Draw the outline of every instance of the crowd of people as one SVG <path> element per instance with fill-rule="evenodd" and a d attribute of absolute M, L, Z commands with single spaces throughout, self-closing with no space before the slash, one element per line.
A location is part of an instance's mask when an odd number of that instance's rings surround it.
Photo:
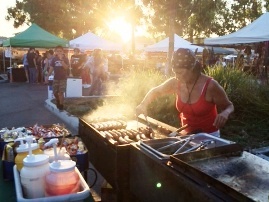
<path fill-rule="evenodd" d="M 105 76 L 108 76 L 108 60 L 107 58 L 101 49 L 95 49 L 90 56 L 81 52 L 78 48 L 74 48 L 74 53 L 71 57 L 69 63 L 70 61 L 69 67 L 67 71 L 68 76 L 76 78 L 82 78 L 82 83 L 84 88 L 89 88 L 93 80 L 93 75 L 97 73 L 94 71 L 96 64 L 101 63 L 99 66 L 101 66 L 100 69 L 102 69 L 102 76 L 104 81 Z M 50 65 L 50 60 L 57 55 L 53 50 L 49 50 L 45 52 L 40 55 L 39 51 L 34 48 L 29 48 L 29 50 L 24 54 L 22 59 L 23 65 L 25 70 L 26 82 L 31 83 L 35 83 L 48 84 L 48 73 Z"/>
<path fill-rule="evenodd" d="M 64 54 L 64 50 L 62 46 L 57 46 L 54 51 L 50 50 L 46 51 L 41 57 L 39 51 L 31 47 L 23 56 L 23 64 L 27 81 L 25 81 L 32 84 L 37 83 L 48 85 L 49 81 L 49 77 L 53 74 L 53 93 L 56 100 L 56 105 L 59 110 L 63 110 L 64 94 L 66 90 L 67 82 L 68 77 L 78 78 L 82 78 L 82 83 L 84 88 L 89 88 L 89 95 L 101 95 L 103 90 L 102 83 L 107 80 L 109 75 L 108 70 L 108 60 L 101 49 L 95 49 L 89 57 L 87 55 L 80 52 L 81 51 L 77 48 L 74 49 L 74 53 L 69 60 L 67 56 Z"/>
<path fill-rule="evenodd" d="M 48 80 L 47 73 L 48 75 L 49 64 L 54 55 L 54 51 L 52 50 L 47 51 L 41 55 L 40 55 L 39 51 L 34 49 L 35 48 L 29 48 L 29 50 L 23 55 L 23 59 L 22 59 L 25 72 L 26 80 L 27 83 L 35 83 L 48 84 Z"/>
<path fill-rule="evenodd" d="M 250 45 L 242 46 L 238 48 L 238 53 L 235 55 L 231 55 L 225 56 L 217 55 L 209 49 L 204 49 L 202 57 L 202 62 L 204 66 L 204 67 L 209 66 L 214 67 L 215 65 L 220 66 L 226 67 L 228 66 L 236 68 L 242 71 L 247 71 L 256 76 L 259 78 L 262 77 L 267 77 L 267 67 L 269 64 L 269 43 L 267 42 L 262 42 Z"/>

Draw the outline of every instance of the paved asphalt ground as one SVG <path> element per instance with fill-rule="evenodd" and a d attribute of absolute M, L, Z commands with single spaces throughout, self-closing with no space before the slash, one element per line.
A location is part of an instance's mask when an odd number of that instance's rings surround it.
<path fill-rule="evenodd" d="M 35 124 L 45 124 L 64 123 L 60 118 L 56 116 L 46 108 L 44 104 L 46 99 L 48 98 L 48 86 L 40 84 L 18 83 L 1 83 L 0 86 L 0 128 L 7 127 L 11 127 L 32 126 Z M 70 130 L 72 134 L 78 134 L 74 129 L 66 127 Z"/>
<path fill-rule="evenodd" d="M 15 127 L 29 126 L 33 126 L 34 124 L 43 125 L 48 125 L 57 123 L 64 124 L 71 133 L 76 135 L 78 132 L 78 128 L 77 130 L 65 124 L 62 119 L 57 116 L 45 107 L 45 101 L 48 97 L 48 86 L 40 84 L 18 83 L 0 83 L 0 128 L 8 127 L 9 128 Z M 95 201 L 99 201 L 99 197 L 93 189 L 91 189 L 93 196 Z M 97 187 L 98 193 L 100 190 L 101 182 L 94 187 L 99 186 Z M 13 199 L 15 193 L 11 191 L 10 196 L 13 195 Z M 89 172 L 88 179 L 91 177 Z M 0 193 L 1 196 L 4 193 Z M 90 184 L 89 179 L 88 182 Z"/>

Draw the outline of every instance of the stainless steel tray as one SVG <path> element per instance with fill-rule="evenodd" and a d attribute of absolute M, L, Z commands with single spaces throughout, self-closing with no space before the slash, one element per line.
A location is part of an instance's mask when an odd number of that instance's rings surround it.
<path fill-rule="evenodd" d="M 234 143 L 230 141 L 213 136 L 206 133 L 200 133 L 189 136 L 179 137 L 169 137 L 161 139 L 157 139 L 151 140 L 141 141 L 138 145 L 140 148 L 153 155 L 159 159 L 163 160 L 164 159 L 169 159 L 170 155 L 184 153 L 198 150 L 202 149 L 206 149 L 218 147 Z M 209 144 L 207 144 L 202 147 L 200 147 L 201 143 L 204 143 L 202 142 L 206 142 Z M 182 147 L 182 149 L 178 148 Z"/>
<path fill-rule="evenodd" d="M 268 202 L 269 178 L 269 162 L 263 159 L 245 151 L 243 149 L 240 145 L 234 144 L 225 146 L 187 154 L 171 156 L 170 160 L 174 169 L 181 172 L 188 176 L 192 177 L 192 179 L 198 179 L 207 185 L 231 196 L 236 200 L 233 201 L 255 201 Z"/>
<path fill-rule="evenodd" d="M 170 155 L 157 151 L 157 148 L 159 148 L 176 142 L 180 140 L 179 138 L 173 137 L 167 137 L 169 138 L 157 139 L 144 141 L 140 141 L 139 145 L 138 143 L 138 147 L 139 147 L 145 151 L 153 155 L 159 159 L 161 160 L 164 159 L 169 159 L 170 157 Z"/>

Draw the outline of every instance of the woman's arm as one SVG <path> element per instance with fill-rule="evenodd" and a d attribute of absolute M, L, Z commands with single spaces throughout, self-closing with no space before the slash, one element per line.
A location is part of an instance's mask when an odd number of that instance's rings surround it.
<path fill-rule="evenodd" d="M 209 85 L 209 94 L 210 94 L 212 98 L 212 102 L 216 104 L 218 110 L 220 111 L 217 116 L 215 120 L 213 125 L 219 128 L 223 127 L 226 123 L 228 119 L 230 114 L 234 111 L 234 107 L 232 102 L 229 99 L 226 93 L 222 87 L 217 81 L 213 80 L 212 81 L 212 85 Z"/>
<path fill-rule="evenodd" d="M 160 85 L 151 89 L 146 95 L 142 101 L 136 108 L 136 114 L 137 116 L 141 114 L 147 115 L 147 109 L 148 105 L 152 102 L 158 97 L 159 97 L 163 96 L 167 94 L 171 94 L 176 92 L 176 83 L 177 83 L 175 78 L 170 78 L 172 79 L 169 79 Z"/>

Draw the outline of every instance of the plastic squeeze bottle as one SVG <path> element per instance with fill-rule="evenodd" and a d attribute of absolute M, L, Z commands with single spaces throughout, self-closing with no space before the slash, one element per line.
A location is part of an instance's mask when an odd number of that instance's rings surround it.
<path fill-rule="evenodd" d="M 70 156 L 67 152 L 65 148 L 66 147 L 61 148 L 61 150 L 58 146 L 56 149 L 57 156 L 57 160 L 70 160 Z M 52 144 L 53 143 L 46 144 L 46 143 L 44 144 L 45 148 L 44 150 L 43 153 L 49 155 L 49 163 L 51 163 L 55 160 L 56 156 L 55 155 L 54 148 L 49 148 L 47 149 L 46 147 Z M 54 139 L 56 139 L 55 137 Z"/>
<path fill-rule="evenodd" d="M 31 199 L 36 198 L 40 198 L 45 196 L 45 176 L 49 171 L 49 156 L 44 154 L 38 154 L 36 155 L 32 154 L 32 149 L 30 145 L 32 141 L 32 137 L 26 137 L 26 140 L 28 144 L 29 153 L 26 158 L 23 159 L 23 166 L 20 173 L 21 183 L 25 198 Z"/>
<path fill-rule="evenodd" d="M 23 159 L 27 156 L 29 151 L 28 144 L 29 143 L 24 143 L 24 139 L 25 141 L 27 136 L 25 137 L 21 137 L 14 140 L 14 142 L 20 141 L 20 144 L 16 149 L 17 154 L 15 158 L 15 162 L 18 171 L 22 171 L 21 170 L 23 166 Z M 32 153 L 35 154 L 40 154 L 44 153 L 39 149 L 39 147 L 37 143 L 32 143 L 30 144 L 32 151 Z M 36 139 L 32 136 L 28 136 L 29 137 L 33 137 L 31 138 Z"/>
<path fill-rule="evenodd" d="M 68 194 L 76 193 L 79 191 L 80 187 L 80 181 L 78 173 L 75 170 L 76 162 L 75 162 L 71 160 L 58 160 L 58 156 L 56 148 L 56 144 L 58 143 L 58 139 L 54 138 L 56 139 L 52 139 L 47 143 L 44 145 L 48 144 L 47 145 L 53 144 L 54 152 L 55 156 L 55 160 L 49 165 L 50 171 L 45 177 L 45 195 L 48 196 L 54 196 Z"/>

